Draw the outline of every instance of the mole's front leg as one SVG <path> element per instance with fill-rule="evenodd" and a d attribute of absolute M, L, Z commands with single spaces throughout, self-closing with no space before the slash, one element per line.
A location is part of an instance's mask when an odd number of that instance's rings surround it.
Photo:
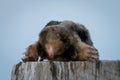
<path fill-rule="evenodd" d="M 80 47 L 80 53 L 78 55 L 79 60 L 95 60 L 99 59 L 99 57 L 97 49 L 96 49 L 92 46 L 86 44 L 82 42 L 82 45 Z"/>
<path fill-rule="evenodd" d="M 38 55 L 37 48 L 37 44 L 36 43 L 34 44 L 29 45 L 26 51 L 25 53 L 24 51 L 24 57 L 22 59 L 23 62 L 34 61 L 38 61 L 39 56 Z"/>

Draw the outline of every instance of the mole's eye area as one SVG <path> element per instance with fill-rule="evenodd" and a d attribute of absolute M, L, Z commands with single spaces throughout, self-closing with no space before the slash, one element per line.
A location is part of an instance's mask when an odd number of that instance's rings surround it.
<path fill-rule="evenodd" d="M 52 42 L 48 42 L 45 44 L 45 48 L 48 50 L 51 48 L 49 47 L 53 47 L 53 48 L 55 51 L 61 47 L 62 46 L 62 42 L 58 40 Z"/>
<path fill-rule="evenodd" d="M 50 47 L 50 45 L 51 44 L 47 43 L 46 42 L 45 47 L 48 51 Z"/>

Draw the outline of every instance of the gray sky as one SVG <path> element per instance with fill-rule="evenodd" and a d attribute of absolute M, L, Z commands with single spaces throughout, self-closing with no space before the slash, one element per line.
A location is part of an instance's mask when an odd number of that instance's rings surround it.
<path fill-rule="evenodd" d="M 120 59 L 120 31 L 120 0 L 0 0 L 0 38 L 1 36 L 0 43 L 0 52 L 1 56 L 0 57 L 0 80 L 10 80 L 11 74 L 12 66 L 20 61 L 21 61 L 22 54 L 25 50 L 26 47 L 32 43 L 33 43 L 38 40 L 38 35 L 41 30 L 44 26 L 45 24 L 51 20 L 60 20 L 58 21 L 67 20 L 71 20 L 85 25 L 89 30 L 91 34 L 91 36 L 95 46 L 99 51 L 100 55 L 100 59 L 104 60 L 116 60 Z"/>

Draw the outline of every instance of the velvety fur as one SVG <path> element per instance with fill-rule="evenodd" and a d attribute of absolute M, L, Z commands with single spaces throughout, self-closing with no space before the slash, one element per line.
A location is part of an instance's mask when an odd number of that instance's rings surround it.
<path fill-rule="evenodd" d="M 89 31 L 81 24 L 75 23 L 71 21 L 64 21 L 60 22 L 56 21 L 53 21 L 49 22 L 46 26 L 40 33 L 38 42 L 41 44 L 45 52 L 47 53 L 47 51 L 45 45 L 46 44 L 50 43 L 54 41 L 55 41 L 57 42 L 53 43 L 53 47 L 55 45 L 55 43 L 61 43 L 58 47 L 54 47 L 54 48 L 58 50 L 56 51 L 55 52 L 53 60 L 69 60 L 67 61 L 72 60 L 83 60 L 98 59 L 99 56 L 97 50 L 94 48 L 93 43 L 90 37 Z M 49 60 L 49 57 L 48 58 Z"/>
<path fill-rule="evenodd" d="M 90 37 L 89 31 L 81 24 L 75 23 L 71 21 L 50 21 L 43 29 L 40 33 L 39 35 L 39 39 L 35 44 L 37 45 L 33 45 L 31 46 L 35 46 L 37 51 L 38 57 L 40 56 L 43 59 L 55 60 L 59 61 L 63 61 L 80 60 L 86 60 L 99 59 L 99 55 L 97 50 L 96 49 L 95 47 L 94 49 L 93 43 Z M 52 46 L 54 53 L 53 58 L 51 58 L 49 54 L 50 54 L 49 51 L 50 46 Z M 27 59 L 25 58 L 24 57 L 23 61 L 29 61 L 29 56 L 28 54 Z M 36 59 L 33 60 L 36 61 L 38 59 L 37 56 Z M 30 48 L 34 51 L 36 49 Z M 27 55 L 28 53 L 28 49 L 26 53 Z M 34 56 L 33 57 L 37 54 L 33 53 Z"/>

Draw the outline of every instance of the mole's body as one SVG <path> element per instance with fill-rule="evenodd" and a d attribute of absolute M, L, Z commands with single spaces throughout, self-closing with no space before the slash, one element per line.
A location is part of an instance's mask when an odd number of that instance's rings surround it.
<path fill-rule="evenodd" d="M 50 60 L 66 61 L 75 60 L 85 60 L 98 59 L 99 56 L 97 50 L 94 48 L 93 43 L 90 37 L 90 35 L 88 31 L 83 25 L 76 23 L 75 23 L 71 21 L 64 21 L 60 22 L 56 21 L 52 21 L 48 23 L 43 29 L 40 33 L 39 36 L 39 40 L 37 42 L 37 47 L 36 45 L 37 49 L 38 55 L 39 56 L 42 58 L 46 58 Z"/>

